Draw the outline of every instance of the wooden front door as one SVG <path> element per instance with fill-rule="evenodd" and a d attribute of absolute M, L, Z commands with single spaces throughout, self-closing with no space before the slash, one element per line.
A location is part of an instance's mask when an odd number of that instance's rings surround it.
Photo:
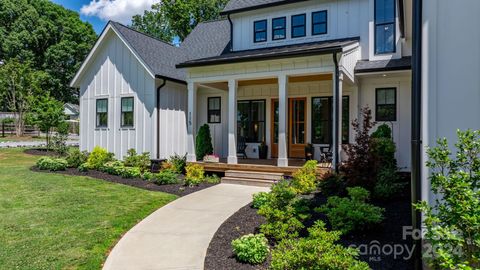
<path fill-rule="evenodd" d="M 306 132 L 306 98 L 290 98 L 288 108 L 288 132 L 287 136 L 288 144 L 288 157 L 293 158 L 305 158 Z M 271 156 L 275 158 L 278 157 L 278 133 L 279 111 L 279 106 L 278 99 L 273 99 L 271 109 Z"/>

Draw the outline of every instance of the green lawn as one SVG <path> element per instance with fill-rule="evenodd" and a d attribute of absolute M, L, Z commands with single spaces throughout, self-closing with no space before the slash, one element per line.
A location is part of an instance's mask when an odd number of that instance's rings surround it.
<path fill-rule="evenodd" d="M 39 157 L 24 154 L 22 149 L 0 150 L 0 269 L 100 269 L 108 252 L 124 233 L 145 217 L 160 207 L 175 199 L 176 196 L 158 192 L 152 192 L 84 177 L 77 177 L 54 174 L 32 172 L 29 169 Z"/>
<path fill-rule="evenodd" d="M 32 136 L 28 136 L 18 137 L 12 135 L 8 135 L 4 137 L 1 136 L 1 130 L 0 132 L 0 142 L 22 142 L 29 141 L 27 142 L 34 141 L 39 141 L 43 142 L 46 140 L 45 137 Z"/>

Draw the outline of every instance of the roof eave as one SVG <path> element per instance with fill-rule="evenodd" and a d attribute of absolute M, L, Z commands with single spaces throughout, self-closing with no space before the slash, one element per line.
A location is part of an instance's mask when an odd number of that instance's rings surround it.
<path fill-rule="evenodd" d="M 300 2 L 304 2 L 309 0 L 286 0 L 284 1 L 276 2 L 253 6 L 237 9 L 236 9 L 225 11 L 220 12 L 221 17 L 222 16 L 229 15 L 237 13 L 245 12 L 255 10 L 271 7 L 278 6 L 295 3 Z"/>

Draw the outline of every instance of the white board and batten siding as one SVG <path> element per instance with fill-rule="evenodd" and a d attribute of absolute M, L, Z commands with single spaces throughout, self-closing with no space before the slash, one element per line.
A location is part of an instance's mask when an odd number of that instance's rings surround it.
<path fill-rule="evenodd" d="M 156 103 L 157 93 L 157 87 L 160 83 L 152 76 L 131 51 L 114 32 L 110 31 L 93 56 L 88 68 L 80 81 L 80 109 L 81 113 L 80 134 L 80 150 L 92 151 L 95 146 L 100 146 L 115 154 L 116 158 L 123 159 L 128 149 L 134 148 L 139 152 L 150 152 L 152 158 L 156 157 L 157 119 Z M 121 97 L 134 97 L 134 126 L 127 128 L 121 127 Z M 108 128 L 96 128 L 96 99 L 108 98 Z M 181 89 L 173 83 L 167 83 L 163 91 L 167 97 L 172 95 L 172 91 L 186 96 L 186 89 Z M 171 121 L 162 121 L 163 124 L 172 122 L 179 123 L 177 128 L 186 129 L 185 121 L 178 119 L 171 119 Z M 184 103 L 179 102 L 175 110 L 185 110 Z M 178 144 L 180 148 L 174 150 L 183 151 L 184 142 Z M 169 115 L 169 107 L 160 115 Z M 172 128 L 172 125 L 163 127 L 167 129 Z M 169 153 L 173 150 L 165 150 Z"/>

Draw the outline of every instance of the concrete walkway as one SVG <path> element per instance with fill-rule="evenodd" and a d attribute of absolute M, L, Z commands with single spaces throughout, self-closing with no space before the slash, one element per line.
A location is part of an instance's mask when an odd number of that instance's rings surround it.
<path fill-rule="evenodd" d="M 267 191 L 267 188 L 226 184 L 220 184 L 178 199 L 156 211 L 127 232 L 111 252 L 104 266 L 103 270 L 124 270 L 128 269 L 143 270 L 166 269 L 203 269 L 204 261 L 209 244 L 215 233 L 222 223 L 229 217 L 252 200 L 252 194 L 262 191 Z"/>

